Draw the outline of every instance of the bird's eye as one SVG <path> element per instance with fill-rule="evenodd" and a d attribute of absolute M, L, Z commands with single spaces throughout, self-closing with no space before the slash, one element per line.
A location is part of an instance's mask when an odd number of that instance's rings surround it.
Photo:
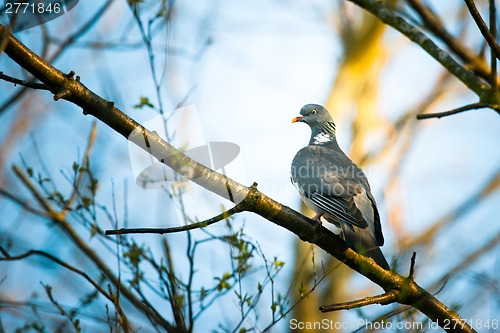
<path fill-rule="evenodd" d="M 314 108 L 311 112 L 312 115 L 315 115 L 317 112 L 316 108 L 315 110 Z"/>

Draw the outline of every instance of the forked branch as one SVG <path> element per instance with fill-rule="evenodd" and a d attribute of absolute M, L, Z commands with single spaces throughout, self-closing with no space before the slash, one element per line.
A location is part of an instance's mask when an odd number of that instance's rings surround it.
<path fill-rule="evenodd" d="M 464 0 L 465 3 L 471 15 L 479 29 L 489 46 L 494 52 L 495 57 L 500 60 L 500 46 L 497 42 L 494 35 L 489 30 L 487 25 L 481 16 L 473 0 Z"/>
<path fill-rule="evenodd" d="M 352 301 L 347 302 L 337 303 L 325 306 L 322 306 L 318 309 L 322 312 L 329 312 L 343 310 L 347 310 L 367 306 L 367 305 L 378 304 L 385 305 L 393 303 L 398 302 L 398 300 L 405 297 L 405 296 L 400 293 L 404 293 L 404 290 L 390 290 L 380 295 L 372 296 Z M 416 254 L 414 251 L 411 258 L 410 269 L 408 277 L 409 282 L 413 280 L 415 269 L 415 264 Z"/>

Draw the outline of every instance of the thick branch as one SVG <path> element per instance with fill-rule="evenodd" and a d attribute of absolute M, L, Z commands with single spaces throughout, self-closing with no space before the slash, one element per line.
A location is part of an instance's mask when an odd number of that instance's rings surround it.
<path fill-rule="evenodd" d="M 48 60 L 49 63 L 53 63 L 67 50 L 70 45 L 74 43 L 94 26 L 104 14 L 111 5 L 114 0 L 109 0 L 94 12 L 96 13 L 82 26 L 71 35 L 61 42 L 57 50 L 52 54 Z M 0 114 L 7 110 L 7 108 L 24 95 L 29 89 L 25 86 L 13 94 L 0 106 Z M 4 49 L 3 43 L 0 43 L 0 53 L 2 53 Z M 1 31 L 0 33 L 0 40 L 3 39 Z M 30 82 L 34 82 L 33 78 Z"/>
<path fill-rule="evenodd" d="M 310 219 L 268 197 L 253 187 L 246 187 L 223 175 L 218 173 L 191 159 L 173 147 L 155 133 L 148 130 L 119 110 L 112 103 L 105 100 L 95 94 L 78 81 L 73 80 L 71 76 L 67 76 L 44 61 L 13 37 L 9 36 L 9 41 L 5 49 L 6 54 L 42 82 L 50 86 L 52 92 L 57 93 L 63 98 L 83 108 L 84 114 L 91 114 L 174 170 L 186 176 L 208 190 L 227 198 L 228 191 L 233 202 L 241 204 L 242 208 L 255 213 L 295 234 L 303 240 L 315 244 L 353 269 L 357 271 L 387 291 L 396 290 L 405 290 L 398 294 L 397 302 L 414 306 L 430 318 L 442 325 L 447 321 L 458 322 L 462 329 L 449 329 L 448 332 L 474 332 L 471 327 L 464 322 L 457 313 L 447 307 L 412 280 L 391 271 L 384 270 L 371 259 L 363 256 L 348 248 L 340 238 L 327 229 L 316 223 L 310 223 Z M 87 247 L 86 251 L 93 253 L 87 244 L 79 244 L 80 247 Z M 0 35 L 4 34 L 5 29 L 0 25 Z M 70 236 L 80 242 L 80 238 L 75 235 Z M 114 276 L 103 263 L 108 273 Z M 482 86 L 474 86 L 480 90 Z"/>

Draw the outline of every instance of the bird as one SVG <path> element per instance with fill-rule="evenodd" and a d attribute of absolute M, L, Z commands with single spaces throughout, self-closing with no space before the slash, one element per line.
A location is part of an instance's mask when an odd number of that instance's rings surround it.
<path fill-rule="evenodd" d="M 390 267 L 380 248 L 384 244 L 384 240 L 379 213 L 366 176 L 362 170 L 342 151 L 337 142 L 335 124 L 329 112 L 323 106 L 316 104 L 308 104 L 300 109 L 300 115 L 292 119 L 292 123 L 303 122 L 311 127 L 311 135 L 308 145 L 300 150 L 295 156 L 291 165 L 291 182 L 297 189 L 302 199 L 317 215 L 313 218 L 320 223 L 322 218 L 341 229 L 341 234 L 348 247 L 361 254 L 371 258 L 380 266 L 389 271 Z"/>

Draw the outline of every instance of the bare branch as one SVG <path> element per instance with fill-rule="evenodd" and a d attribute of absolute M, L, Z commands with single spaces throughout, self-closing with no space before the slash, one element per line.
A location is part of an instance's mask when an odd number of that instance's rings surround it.
<path fill-rule="evenodd" d="M 449 48 L 453 52 L 461 58 L 465 63 L 465 67 L 469 68 L 485 79 L 489 80 L 491 75 L 491 71 L 484 59 L 466 46 L 460 39 L 455 37 L 448 32 L 439 18 L 430 8 L 426 6 L 419 0 L 406 0 L 410 5 L 418 14 L 422 20 L 426 28 L 437 37 L 443 41 Z"/>
<path fill-rule="evenodd" d="M 29 257 L 33 255 L 40 256 L 50 260 L 55 263 L 81 276 L 86 280 L 100 293 L 109 300 L 115 305 L 117 311 L 121 318 L 120 323 L 125 331 L 129 331 L 129 325 L 128 320 L 120 305 L 116 300 L 112 293 L 107 292 L 85 272 L 48 253 L 44 251 L 36 250 L 30 250 L 26 252 L 16 256 L 11 256 L 4 248 L 0 246 L 0 251 L 3 255 L 3 257 L 0 257 L 0 261 L 17 261 L 22 260 Z"/>
<path fill-rule="evenodd" d="M 66 215 L 62 212 L 57 212 L 50 202 L 42 195 L 28 177 L 23 172 L 19 167 L 13 165 L 13 170 L 22 182 L 30 191 L 42 207 L 46 210 L 47 214 L 66 234 L 81 251 L 90 259 L 115 287 L 120 289 L 120 293 L 132 303 L 137 308 L 150 317 L 155 319 L 157 322 L 168 330 L 173 330 L 173 326 L 158 313 L 152 309 L 148 307 L 127 288 L 121 284 L 119 280 L 113 272 L 108 266 L 90 246 L 80 237 L 76 231 L 66 219 Z"/>
<path fill-rule="evenodd" d="M 413 252 L 412 255 L 411 260 L 410 269 L 408 277 L 409 279 L 413 279 L 414 277 L 415 270 L 416 256 L 416 252 Z"/>
<path fill-rule="evenodd" d="M 49 57 L 48 62 L 52 63 L 67 50 L 68 46 L 73 44 L 81 37 L 87 32 L 89 31 L 92 26 L 96 24 L 113 2 L 115 0 L 109 0 L 96 10 L 95 14 L 79 29 L 67 38 L 60 44 L 58 49 Z M 0 114 L 4 112 L 11 105 L 20 98 L 28 91 L 26 86 L 24 86 L 7 99 L 0 107 Z M 4 46 L 3 41 L 7 42 L 8 39 L 4 39 L 5 30 L 0 33 L 0 53 L 4 50 L 5 44 Z M 44 43 L 44 50 L 43 54 L 45 55 L 45 51 L 48 50 L 48 43 Z M 45 36 L 46 32 L 42 24 L 41 26 Z M 34 82 L 33 78 L 30 82 Z"/>
<path fill-rule="evenodd" d="M 17 261 L 22 260 L 31 256 L 40 256 L 45 258 L 81 276 L 86 280 L 97 290 L 104 296 L 108 299 L 114 301 L 108 292 L 107 292 L 96 282 L 86 273 L 77 268 L 72 266 L 60 259 L 44 251 L 36 250 L 30 250 L 24 253 L 15 256 L 11 256 L 4 248 L 0 246 L 0 252 L 5 256 L 0 257 L 0 261 Z"/>
<path fill-rule="evenodd" d="M 484 108 L 491 108 L 496 111 L 500 114 L 500 106 L 495 107 L 488 105 L 490 104 L 482 103 L 472 103 L 458 108 L 443 112 L 438 113 L 424 114 L 420 114 L 416 116 L 418 120 L 434 118 L 439 118 L 452 115 L 463 112 L 471 110 L 479 109 Z"/>
<path fill-rule="evenodd" d="M 491 75 L 490 83 L 491 81 L 492 90 L 496 90 L 498 85 L 497 84 L 497 61 L 495 57 L 495 50 L 492 48 L 490 48 Z M 495 0 L 489 0 L 490 22 L 490 31 L 493 38 L 496 42 L 497 29 L 496 28 L 496 9 Z"/>
<path fill-rule="evenodd" d="M 494 52 L 495 57 L 500 60 L 500 46 L 495 39 L 494 35 L 489 31 L 488 27 L 482 18 L 476 6 L 475 5 L 473 0 L 463 0 L 468 8 L 470 13 L 472 17 L 476 23 L 481 33 L 490 47 Z M 495 2 L 494 1 L 489 2 Z"/>
<path fill-rule="evenodd" d="M 369 305 L 376 304 L 386 305 L 392 303 L 398 302 L 399 294 L 403 291 L 391 290 L 383 294 L 375 296 L 366 297 L 362 299 L 346 302 L 341 303 L 337 303 L 326 306 L 322 306 L 318 309 L 323 312 L 328 312 L 342 310 L 347 310 L 361 307 Z M 415 266 L 416 252 L 413 252 L 408 279 L 413 281 L 414 270 L 415 272 Z"/>
<path fill-rule="evenodd" d="M 85 173 L 80 169 L 87 166 L 89 159 L 91 150 L 95 140 L 97 131 L 97 123 L 94 121 L 92 126 L 84 156 L 80 165 L 78 176 L 73 186 L 73 190 L 70 197 L 66 208 L 63 213 L 66 214 L 71 210 L 71 206 L 76 198 L 78 193 L 78 189 L 83 181 Z"/>
<path fill-rule="evenodd" d="M 385 23 L 396 29 L 408 38 L 421 47 L 451 73 L 468 87 L 472 91 L 481 97 L 489 88 L 484 83 L 471 72 L 467 70 L 436 45 L 433 41 L 420 31 L 408 23 L 391 8 L 382 2 L 377 0 L 348 0 L 363 8 L 376 16 Z"/>
<path fill-rule="evenodd" d="M 49 90 L 48 86 L 45 85 L 45 84 L 33 82 L 33 80 L 21 80 L 7 75 L 2 72 L 0 72 L 0 79 L 2 79 L 5 81 L 13 83 L 15 85 L 20 85 L 28 88 L 44 90 Z"/>
<path fill-rule="evenodd" d="M 377 296 L 366 297 L 362 299 L 346 302 L 341 303 L 337 303 L 325 306 L 322 306 L 318 309 L 322 312 L 329 312 L 341 310 L 347 310 L 361 307 L 374 304 L 378 304 L 385 305 L 396 302 L 398 298 L 397 291 L 389 291 L 385 293 Z"/>
<path fill-rule="evenodd" d="M 10 200 L 16 203 L 24 209 L 36 215 L 37 215 L 50 218 L 50 216 L 44 211 L 35 208 L 31 206 L 29 202 L 26 200 L 22 199 L 7 191 L 2 188 L 0 188 L 0 195 L 4 196 Z"/>
<path fill-rule="evenodd" d="M 182 226 L 165 228 L 125 228 L 114 230 L 106 230 L 104 234 L 109 235 L 134 234 L 148 233 L 151 234 L 161 234 L 181 232 L 205 227 L 225 219 L 237 213 L 242 211 L 241 206 L 237 205 L 232 208 L 212 218 L 203 221 Z"/>

